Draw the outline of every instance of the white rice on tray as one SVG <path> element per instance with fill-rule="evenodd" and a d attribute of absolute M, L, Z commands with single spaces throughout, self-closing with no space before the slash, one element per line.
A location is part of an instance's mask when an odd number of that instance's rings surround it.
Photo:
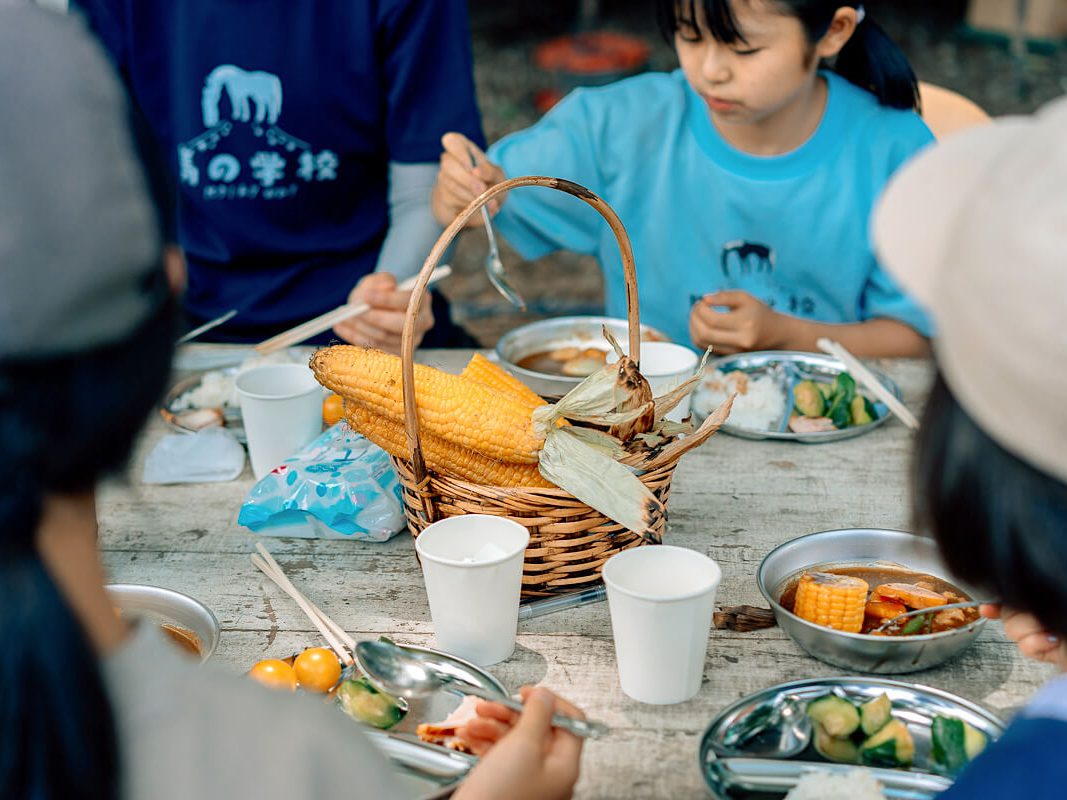
<path fill-rule="evenodd" d="M 792 790 L 785 796 L 785 800 L 885 800 L 882 786 L 869 771 L 859 768 L 839 774 L 824 770 L 813 770 L 802 775 Z"/>
<path fill-rule="evenodd" d="M 779 380 L 770 375 L 751 375 L 738 371 L 726 373 L 716 370 L 706 376 L 694 396 L 694 410 L 702 416 L 710 415 L 731 393 L 737 393 L 727 424 L 736 427 L 761 431 L 778 429 L 786 410 L 786 393 Z"/>
<path fill-rule="evenodd" d="M 288 351 L 278 351 L 266 356 L 251 356 L 241 363 L 236 372 L 229 370 L 212 370 L 204 373 L 199 383 L 176 398 L 169 407 L 172 412 L 214 407 L 226 407 L 235 408 L 239 407 L 239 400 L 235 386 L 235 379 L 237 375 L 253 367 L 274 363 L 293 363 Z"/>

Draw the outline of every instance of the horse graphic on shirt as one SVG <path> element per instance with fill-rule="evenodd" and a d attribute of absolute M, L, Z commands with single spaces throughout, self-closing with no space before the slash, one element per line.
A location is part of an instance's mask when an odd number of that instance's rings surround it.
<path fill-rule="evenodd" d="M 291 197 L 309 183 L 336 181 L 342 164 L 338 154 L 330 149 L 315 150 L 311 144 L 286 132 L 277 123 L 282 111 L 283 87 L 281 77 L 270 72 L 245 70 L 232 64 L 221 64 L 208 72 L 201 90 L 200 109 L 205 130 L 178 144 L 179 181 L 183 186 L 197 190 L 206 200 L 276 200 Z M 241 137 L 228 138 L 238 130 L 251 133 L 253 146 L 237 143 Z M 224 96 L 230 104 L 230 120 L 222 119 L 221 108 Z"/>
<path fill-rule="evenodd" d="M 756 273 L 770 273 L 774 271 L 775 261 L 775 255 L 774 250 L 766 245 L 736 239 L 723 245 L 720 258 L 723 275 L 727 278 L 736 277 L 736 272 L 745 275 Z"/>
<path fill-rule="evenodd" d="M 215 68 L 206 78 L 201 96 L 201 110 L 205 127 L 212 128 L 219 123 L 219 107 L 223 92 L 227 94 L 230 103 L 232 119 L 245 122 L 252 121 L 252 104 L 256 105 L 254 122 L 275 124 L 281 112 L 282 104 L 282 83 L 278 76 L 264 71 L 247 71 L 230 64 L 224 64 Z"/>
<path fill-rule="evenodd" d="M 788 313 L 812 318 L 816 316 L 817 306 L 815 299 L 811 296 L 798 294 L 779 285 L 773 276 L 776 264 L 775 251 L 769 246 L 744 240 L 733 240 L 722 245 L 720 257 L 721 272 L 731 285 L 745 290 L 762 300 L 772 308 L 784 308 Z"/>

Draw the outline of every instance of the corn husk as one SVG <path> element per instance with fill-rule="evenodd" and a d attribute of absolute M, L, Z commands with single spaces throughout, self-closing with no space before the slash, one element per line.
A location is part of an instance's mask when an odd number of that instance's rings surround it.
<path fill-rule="evenodd" d="M 626 467 L 617 461 L 602 448 L 591 444 L 572 427 L 550 429 L 540 458 L 539 471 L 544 477 L 588 505 L 652 543 L 660 541 L 653 531 L 654 521 L 664 512 L 663 503 Z"/>

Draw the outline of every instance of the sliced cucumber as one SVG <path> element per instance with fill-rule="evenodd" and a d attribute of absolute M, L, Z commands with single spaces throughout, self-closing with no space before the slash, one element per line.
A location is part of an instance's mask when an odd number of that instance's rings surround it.
<path fill-rule="evenodd" d="M 910 765 L 914 758 L 915 748 L 912 736 L 906 725 L 899 720 L 892 719 L 860 746 L 860 760 L 864 765 L 882 767 L 900 767 Z"/>
<path fill-rule="evenodd" d="M 839 738 L 830 736 L 821 724 L 815 724 L 815 748 L 821 755 L 831 761 L 842 763 L 854 764 L 858 763 L 859 750 L 856 744 L 849 738 Z"/>
<path fill-rule="evenodd" d="M 891 701 L 887 694 L 883 694 L 865 703 L 860 706 L 861 727 L 865 735 L 869 737 L 881 730 L 890 720 L 892 707 Z"/>
<path fill-rule="evenodd" d="M 835 694 L 827 694 L 810 702 L 807 708 L 807 712 L 812 721 L 822 726 L 830 737 L 843 738 L 850 736 L 860 727 L 860 713 L 851 702 Z"/>
<path fill-rule="evenodd" d="M 945 768 L 950 773 L 954 773 L 961 769 L 985 748 L 987 741 L 985 734 L 959 719 L 937 715 L 932 722 L 932 747 L 931 754 L 934 761 Z"/>

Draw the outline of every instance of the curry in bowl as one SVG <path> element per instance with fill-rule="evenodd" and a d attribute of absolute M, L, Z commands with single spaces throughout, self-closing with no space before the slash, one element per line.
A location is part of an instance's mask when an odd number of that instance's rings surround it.
<path fill-rule="evenodd" d="M 964 627 L 976 621 L 980 615 L 976 608 L 955 608 L 938 610 L 941 606 L 970 601 L 970 597 L 952 584 L 936 576 L 888 565 L 825 564 L 807 568 L 798 575 L 786 581 L 778 596 L 780 605 L 800 618 L 812 623 L 843 632 L 884 636 L 905 636 L 938 633 Z M 915 609 L 930 612 L 908 617 L 879 631 L 890 620 Z"/>

